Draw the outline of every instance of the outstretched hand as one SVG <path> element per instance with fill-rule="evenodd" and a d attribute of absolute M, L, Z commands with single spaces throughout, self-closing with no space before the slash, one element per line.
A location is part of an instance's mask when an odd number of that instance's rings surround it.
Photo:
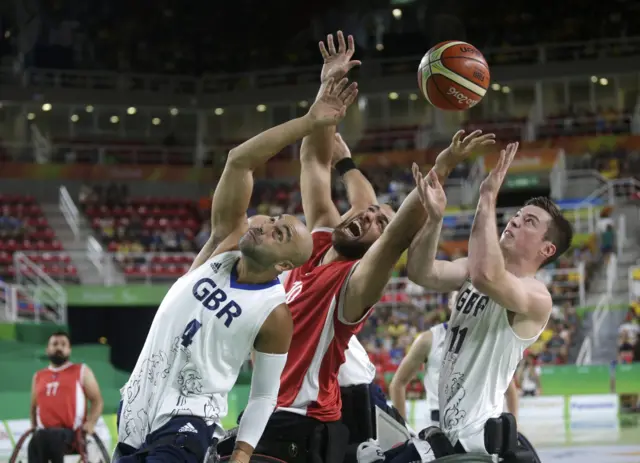
<path fill-rule="evenodd" d="M 443 217 L 447 202 L 446 196 L 443 188 L 439 181 L 436 173 L 432 168 L 425 178 L 423 177 L 417 164 L 413 162 L 412 169 L 414 179 L 420 200 L 428 215 L 428 220 L 439 222 Z"/>
<path fill-rule="evenodd" d="M 314 126 L 319 127 L 332 125 L 336 125 L 346 114 L 347 107 L 353 103 L 357 97 L 358 91 L 357 83 L 354 82 L 347 86 L 349 80 L 344 78 L 339 81 L 333 78 L 330 78 L 323 87 L 319 96 L 309 110 L 308 115 L 311 119 Z"/>
<path fill-rule="evenodd" d="M 352 35 L 348 35 L 348 45 L 346 44 L 342 31 L 338 31 L 337 35 L 338 45 L 338 50 L 336 50 L 332 33 L 327 35 L 327 47 L 323 41 L 319 42 L 319 48 L 323 58 L 324 62 L 321 74 L 321 82 L 324 83 L 330 78 L 338 80 L 342 79 L 353 68 L 361 64 L 359 60 L 350 60 L 355 52 L 354 40 Z"/>
<path fill-rule="evenodd" d="M 467 159 L 479 148 L 490 145 L 495 144 L 495 134 L 489 133 L 483 135 L 481 130 L 477 130 L 464 137 L 466 131 L 460 130 L 452 136 L 452 141 L 449 147 L 438 155 L 436 159 L 436 165 L 444 167 L 449 171 L 453 170 L 459 163 Z"/>
<path fill-rule="evenodd" d="M 480 195 L 489 194 L 496 197 L 505 178 L 509 168 L 517 152 L 519 146 L 518 142 L 507 144 L 506 149 L 501 150 L 497 163 L 482 183 L 480 187 Z"/>

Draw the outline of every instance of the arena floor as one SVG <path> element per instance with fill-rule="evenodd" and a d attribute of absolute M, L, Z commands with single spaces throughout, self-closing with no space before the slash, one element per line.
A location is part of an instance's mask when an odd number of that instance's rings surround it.
<path fill-rule="evenodd" d="M 559 421 L 553 422 L 542 420 L 530 420 L 518 423 L 522 432 L 526 435 L 536 448 L 543 463 L 552 462 L 575 463 L 640 463 L 640 414 L 622 416 L 614 421 L 603 416 L 601 420 L 593 419 L 584 422 L 570 423 Z"/>

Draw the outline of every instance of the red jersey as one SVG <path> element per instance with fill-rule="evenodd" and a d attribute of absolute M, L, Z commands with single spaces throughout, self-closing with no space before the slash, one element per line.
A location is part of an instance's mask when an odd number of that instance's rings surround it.
<path fill-rule="evenodd" d="M 84 423 L 86 414 L 86 400 L 84 390 L 82 386 L 82 375 L 84 368 L 83 364 L 68 363 L 58 368 L 50 367 L 39 370 L 35 377 L 35 385 L 37 412 L 37 423 L 39 428 L 50 428 L 57 427 L 76 430 Z"/>
<path fill-rule="evenodd" d="M 345 362 L 345 352 L 352 336 L 359 331 L 369 312 L 355 323 L 344 322 L 342 301 L 347 281 L 359 261 L 337 261 L 320 266 L 323 255 L 331 248 L 332 229 L 323 228 L 312 231 L 313 252 L 307 263 L 291 271 L 286 278 L 287 303 L 292 315 L 294 328 L 292 340 L 286 365 L 281 377 L 280 390 L 277 405 L 278 409 L 309 416 L 324 422 L 338 421 L 341 417 L 341 400 L 338 373 L 341 364 Z"/>

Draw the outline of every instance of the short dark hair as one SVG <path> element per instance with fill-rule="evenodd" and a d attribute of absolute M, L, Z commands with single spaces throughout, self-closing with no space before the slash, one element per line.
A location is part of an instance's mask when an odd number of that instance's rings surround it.
<path fill-rule="evenodd" d="M 56 331 L 50 335 L 49 340 L 54 337 L 66 337 L 69 343 L 70 345 L 71 343 L 70 335 L 67 332 L 63 331 Z"/>
<path fill-rule="evenodd" d="M 542 264 L 543 267 L 555 261 L 570 248 L 573 236 L 573 229 L 570 223 L 563 215 L 560 209 L 552 200 L 547 197 L 534 197 L 526 202 L 525 206 L 529 205 L 538 207 L 546 211 L 551 217 L 551 221 L 545 234 L 545 240 L 551 241 L 555 245 L 556 249 L 555 254 L 545 260 Z"/>

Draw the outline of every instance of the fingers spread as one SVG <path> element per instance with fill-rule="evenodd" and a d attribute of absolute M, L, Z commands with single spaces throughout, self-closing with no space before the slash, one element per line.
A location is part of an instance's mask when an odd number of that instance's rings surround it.
<path fill-rule="evenodd" d="M 338 53 L 342 54 L 346 52 L 346 45 L 344 37 L 344 36 L 341 30 L 337 32 L 338 44 Z"/>
<path fill-rule="evenodd" d="M 463 139 L 462 142 L 464 144 L 468 143 L 474 139 L 478 137 L 482 134 L 482 130 L 475 130 Z"/>
<path fill-rule="evenodd" d="M 333 35 L 332 34 L 328 34 L 327 37 L 327 41 L 329 53 L 332 55 L 334 55 L 336 54 L 336 50 L 334 42 Z"/>
<path fill-rule="evenodd" d="M 324 42 L 320 41 L 319 44 L 319 48 L 322 56 L 324 60 L 326 60 L 330 57 L 329 53 L 326 48 Z"/>

